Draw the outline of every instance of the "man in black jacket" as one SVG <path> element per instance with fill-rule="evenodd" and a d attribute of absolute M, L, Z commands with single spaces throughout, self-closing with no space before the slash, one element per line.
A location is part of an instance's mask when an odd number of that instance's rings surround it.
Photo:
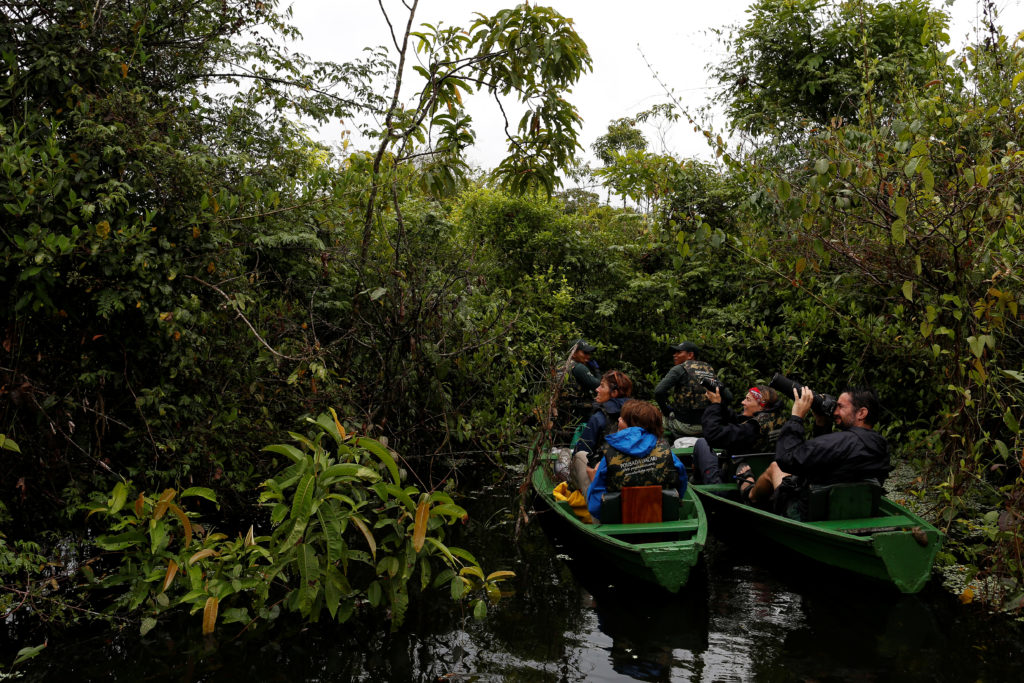
<path fill-rule="evenodd" d="M 775 511 L 785 514 L 793 514 L 792 507 L 805 500 L 808 487 L 813 484 L 824 485 L 873 479 L 882 484 L 892 468 L 886 440 L 872 428 L 880 406 L 874 392 L 865 388 L 849 388 L 838 397 L 833 420 L 841 431 L 829 432 L 823 416 L 815 414 L 815 437 L 805 442 L 803 420 L 809 411 L 814 397 L 811 389 L 804 387 L 802 391 L 795 388 L 792 415 L 783 426 L 776 445 L 776 459 L 755 483 L 748 468 L 741 467 L 737 472 L 742 497 L 755 504 L 773 499 Z"/>

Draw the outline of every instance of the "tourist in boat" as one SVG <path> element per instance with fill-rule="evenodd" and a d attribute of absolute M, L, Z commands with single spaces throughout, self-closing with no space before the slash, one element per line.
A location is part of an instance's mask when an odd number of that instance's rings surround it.
<path fill-rule="evenodd" d="M 704 436 L 696 441 L 693 448 L 695 479 L 704 484 L 721 483 L 721 474 L 718 457 L 712 449 L 727 450 L 731 455 L 773 451 L 782 426 L 788 417 L 784 413 L 782 399 L 776 390 L 766 385 L 757 385 L 749 389 L 741 403 L 742 411 L 738 416 L 724 404 L 719 388 L 705 393 L 710 405 L 705 409 L 701 419 Z"/>
<path fill-rule="evenodd" d="M 782 427 L 776 446 L 776 459 L 756 481 L 747 465 L 741 465 L 737 472 L 741 498 L 753 504 L 772 503 L 774 512 L 794 518 L 805 518 L 807 495 L 810 486 L 873 480 L 882 485 L 892 468 L 886 440 L 872 428 L 879 409 L 878 399 L 872 390 L 856 387 L 847 389 L 838 397 L 833 415 L 834 424 L 841 429 L 837 432 L 829 432 L 825 417 L 815 413 L 815 437 L 805 441 L 804 419 L 811 407 L 814 396 L 810 388 L 794 389 L 794 402 L 791 415 Z"/>
<path fill-rule="evenodd" d="M 687 341 L 668 347 L 672 351 L 674 365 L 656 386 L 654 392 L 655 399 L 664 417 L 664 430 L 675 437 L 684 436 L 697 436 L 702 435 L 701 416 L 708 403 L 706 396 L 706 388 L 701 384 L 701 380 L 711 379 L 717 382 L 714 369 L 709 363 L 697 359 L 701 349 L 695 344 Z"/>
<path fill-rule="evenodd" d="M 593 410 L 576 445 L 570 471 L 570 484 L 582 491 L 586 491 L 593 477 L 594 468 L 600 460 L 599 449 L 608 433 L 616 431 L 618 427 L 618 419 L 623 406 L 632 394 L 632 382 L 626 374 L 615 369 L 604 374 L 595 392 L 596 399 Z"/>
<path fill-rule="evenodd" d="M 619 430 L 606 436 L 602 458 L 587 492 L 588 509 L 592 517 L 599 519 L 604 493 L 619 491 L 626 486 L 660 485 L 664 488 L 677 490 L 681 499 L 688 483 L 685 467 L 669 449 L 657 445 L 663 433 L 662 414 L 658 408 L 645 401 L 631 400 L 625 404 L 619 417 Z"/>

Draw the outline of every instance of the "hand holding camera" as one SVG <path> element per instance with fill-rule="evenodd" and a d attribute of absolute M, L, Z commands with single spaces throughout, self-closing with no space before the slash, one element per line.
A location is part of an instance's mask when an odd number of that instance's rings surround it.
<path fill-rule="evenodd" d="M 716 379 L 711 377 L 701 377 L 699 381 L 702 387 L 706 389 L 706 396 L 711 403 L 720 403 L 722 399 L 722 390 L 724 389 L 724 385 Z"/>
<path fill-rule="evenodd" d="M 806 416 L 807 412 L 811 409 L 813 401 L 815 397 L 812 390 L 808 387 L 804 387 L 800 389 L 794 387 L 793 394 L 794 401 L 792 409 L 792 414 L 802 418 Z"/>

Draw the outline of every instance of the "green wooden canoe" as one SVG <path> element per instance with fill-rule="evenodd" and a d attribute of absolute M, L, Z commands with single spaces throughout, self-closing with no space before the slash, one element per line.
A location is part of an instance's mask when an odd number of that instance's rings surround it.
<path fill-rule="evenodd" d="M 891 583 L 904 593 L 915 593 L 921 590 L 930 578 L 934 559 L 944 537 L 941 531 L 908 510 L 887 498 L 881 497 L 870 516 L 805 522 L 791 519 L 742 503 L 735 483 L 691 486 L 716 515 L 723 513 L 722 522 L 768 538 L 819 562 Z M 761 463 L 750 463 L 755 472 L 762 472 L 767 463 L 766 459 Z"/>
<path fill-rule="evenodd" d="M 706 516 L 700 501 L 688 487 L 680 503 L 680 520 L 646 524 L 585 524 L 575 515 L 567 502 L 556 500 L 552 493 L 555 485 L 551 475 L 552 456 L 543 456 L 542 461 L 533 469 L 532 486 L 538 498 L 573 534 L 574 539 L 624 573 L 661 587 L 673 593 L 678 592 L 688 581 L 691 569 L 697 562 L 706 542 L 707 528 Z"/>

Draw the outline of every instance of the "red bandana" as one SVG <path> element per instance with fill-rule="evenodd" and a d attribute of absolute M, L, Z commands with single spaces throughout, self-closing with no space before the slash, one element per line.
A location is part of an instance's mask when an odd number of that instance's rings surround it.
<path fill-rule="evenodd" d="M 757 387 L 751 387 L 748 391 L 748 393 L 752 394 L 755 399 L 758 403 L 761 408 L 765 408 L 767 401 Z"/>

